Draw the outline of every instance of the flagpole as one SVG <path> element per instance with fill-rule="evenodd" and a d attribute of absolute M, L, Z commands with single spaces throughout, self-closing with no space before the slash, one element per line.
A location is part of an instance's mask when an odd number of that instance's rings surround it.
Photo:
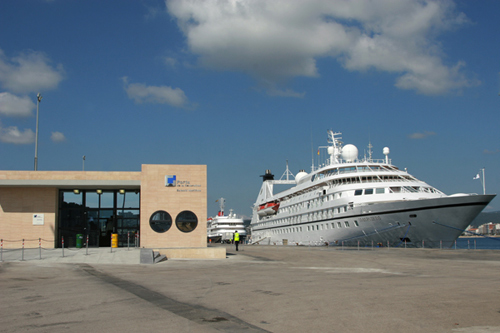
<path fill-rule="evenodd" d="M 484 195 L 486 194 L 485 187 L 485 168 L 482 168 L 482 174 L 483 178 L 482 176 L 483 193 Z"/>

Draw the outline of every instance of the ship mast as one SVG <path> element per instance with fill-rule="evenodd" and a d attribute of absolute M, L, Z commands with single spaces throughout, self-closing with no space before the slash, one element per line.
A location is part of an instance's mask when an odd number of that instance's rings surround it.
<path fill-rule="evenodd" d="M 340 131 L 335 133 L 331 130 L 328 130 L 328 137 L 329 135 L 328 142 L 332 145 L 328 147 L 328 152 L 330 155 L 330 163 L 331 165 L 339 163 L 339 159 L 338 159 L 341 154 L 342 148 L 341 146 L 342 142 L 338 140 L 342 138 L 340 137 L 335 137 L 341 135 Z"/>

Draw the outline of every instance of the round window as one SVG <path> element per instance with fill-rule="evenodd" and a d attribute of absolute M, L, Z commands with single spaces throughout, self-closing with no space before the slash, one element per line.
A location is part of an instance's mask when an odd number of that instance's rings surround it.
<path fill-rule="evenodd" d="M 169 213 L 161 210 L 157 211 L 151 215 L 149 222 L 150 222 L 150 227 L 156 232 L 161 233 L 165 232 L 169 230 L 172 224 L 172 219 Z"/>
<path fill-rule="evenodd" d="M 184 211 L 180 213 L 179 213 L 176 218 L 176 225 L 179 230 L 183 232 L 191 232 L 197 227 L 198 221 L 197 217 L 193 212 L 189 211 Z"/>

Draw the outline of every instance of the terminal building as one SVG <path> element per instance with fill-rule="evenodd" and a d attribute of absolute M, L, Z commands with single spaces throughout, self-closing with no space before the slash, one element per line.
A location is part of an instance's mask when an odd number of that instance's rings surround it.
<path fill-rule="evenodd" d="M 112 234 L 118 235 L 118 247 L 137 246 L 159 250 L 169 258 L 205 258 L 210 259 L 225 258 L 225 249 L 207 247 L 207 165 L 142 165 L 141 172 L 52 171 L 0 171 L 0 237 L 3 241 L 3 248 L 20 248 L 22 239 L 26 248 L 38 247 L 41 239 L 44 248 L 55 248 L 66 247 L 76 247 L 82 237 L 89 247 L 111 247 Z"/>

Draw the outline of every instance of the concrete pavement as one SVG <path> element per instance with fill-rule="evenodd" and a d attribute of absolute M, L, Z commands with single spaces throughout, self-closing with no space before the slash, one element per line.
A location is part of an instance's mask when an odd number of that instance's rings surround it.
<path fill-rule="evenodd" d="M 500 250 L 379 249 L 344 250 L 323 247 L 243 246 L 239 252 L 227 245 L 227 260 L 169 260 L 153 265 L 113 264 L 94 253 L 97 263 L 76 261 L 64 262 L 50 259 L 0 262 L 0 332 L 24 331 L 51 332 L 101 330 L 109 331 L 172 332 L 297 332 L 312 331 L 335 332 L 500 332 L 500 290 L 498 286 L 500 267 Z M 136 254 L 119 250 L 114 256 Z"/>

